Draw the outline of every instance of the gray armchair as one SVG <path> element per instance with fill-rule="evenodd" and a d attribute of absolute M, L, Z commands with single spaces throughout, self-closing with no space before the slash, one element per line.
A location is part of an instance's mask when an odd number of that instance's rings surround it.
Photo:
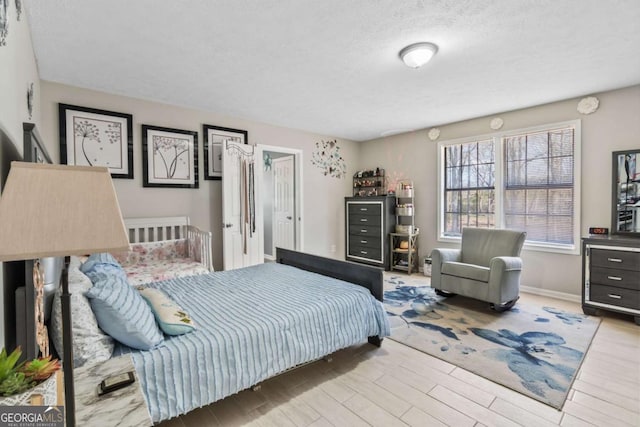
<path fill-rule="evenodd" d="M 519 297 L 519 285 L 522 266 L 522 261 L 519 256 L 526 236 L 525 232 L 497 229 L 464 228 L 462 234 L 461 249 L 434 249 L 431 254 L 432 262 L 431 286 L 439 296 L 453 296 L 457 294 L 489 302 L 492 309 L 499 312 L 506 311 L 513 307 Z"/>

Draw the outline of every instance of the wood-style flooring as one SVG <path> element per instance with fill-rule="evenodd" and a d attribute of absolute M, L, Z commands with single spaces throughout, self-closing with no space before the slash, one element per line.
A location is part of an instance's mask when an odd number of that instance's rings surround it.
<path fill-rule="evenodd" d="M 517 426 L 640 426 L 640 326 L 635 325 L 631 317 L 606 312 L 561 412 L 546 405 L 441 360 L 387 339 L 379 349 L 365 343 L 336 352 L 331 362 L 319 361 L 264 382 L 258 391 L 247 390 L 180 417 L 161 423 L 162 427 L 245 426 L 311 426 L 315 427 L 334 426 Z M 581 312 L 580 304 L 527 294 L 520 294 L 525 301 Z"/>

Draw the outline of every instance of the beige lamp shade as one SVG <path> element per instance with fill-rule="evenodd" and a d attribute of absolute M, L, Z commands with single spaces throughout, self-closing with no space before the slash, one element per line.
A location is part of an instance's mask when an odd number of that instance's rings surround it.
<path fill-rule="evenodd" d="M 82 255 L 99 252 L 128 250 L 129 243 L 112 180 L 107 168 L 13 162 L 0 201 L 0 261 L 22 260 L 50 256 Z"/>

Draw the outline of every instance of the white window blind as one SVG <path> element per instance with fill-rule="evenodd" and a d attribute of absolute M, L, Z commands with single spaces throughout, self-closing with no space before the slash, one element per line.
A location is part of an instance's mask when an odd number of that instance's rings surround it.
<path fill-rule="evenodd" d="M 576 253 L 579 249 L 579 177 L 579 159 L 580 121 L 568 122 L 500 133 L 439 143 L 441 154 L 439 164 L 439 239 L 458 238 L 464 227 L 503 228 L 527 231 L 527 246 L 542 250 Z"/>

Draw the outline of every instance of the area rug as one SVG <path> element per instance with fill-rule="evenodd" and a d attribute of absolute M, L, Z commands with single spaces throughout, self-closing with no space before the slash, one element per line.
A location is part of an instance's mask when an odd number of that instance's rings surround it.
<path fill-rule="evenodd" d="M 558 409 L 562 407 L 575 377 L 600 323 L 599 318 L 586 316 L 580 313 L 571 313 L 550 307 L 541 307 L 519 302 L 509 312 L 497 313 L 489 309 L 488 303 L 459 296 L 448 298 L 437 296 L 426 280 L 421 281 L 408 276 L 385 275 L 384 305 L 390 320 L 392 332 L 391 339 L 443 360 Z"/>

